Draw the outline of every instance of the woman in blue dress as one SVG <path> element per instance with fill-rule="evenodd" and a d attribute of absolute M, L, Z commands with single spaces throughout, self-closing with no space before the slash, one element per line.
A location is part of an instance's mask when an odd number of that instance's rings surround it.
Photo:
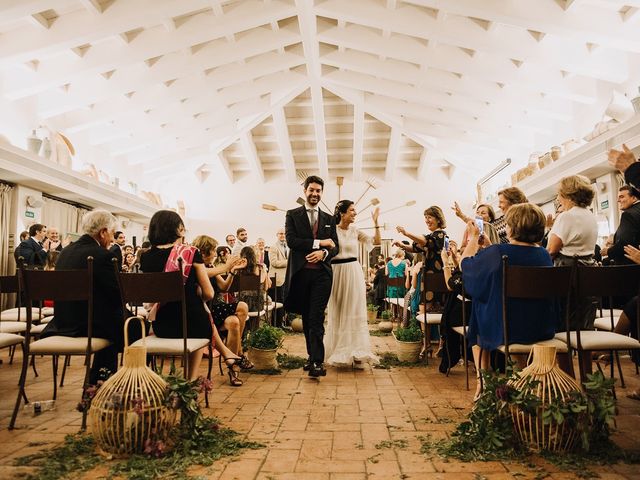
<path fill-rule="evenodd" d="M 504 334 L 502 321 L 502 256 L 506 254 L 510 265 L 531 266 L 552 266 L 553 262 L 548 252 L 539 245 L 544 235 L 545 223 L 545 215 L 539 207 L 529 203 L 512 205 L 505 216 L 505 221 L 509 244 L 492 245 L 481 250 L 482 245 L 489 242 L 485 236 L 481 236 L 478 228 L 473 221 L 468 223 L 469 242 L 462 256 L 461 266 L 465 290 L 473 299 L 468 335 L 469 344 L 473 346 L 474 359 L 478 373 L 489 367 L 489 353 L 504 343 Z M 553 300 L 510 299 L 508 304 L 509 342 L 529 344 L 554 337 L 557 313 Z M 481 394 L 482 384 L 479 380 L 476 391 L 476 398 Z"/>

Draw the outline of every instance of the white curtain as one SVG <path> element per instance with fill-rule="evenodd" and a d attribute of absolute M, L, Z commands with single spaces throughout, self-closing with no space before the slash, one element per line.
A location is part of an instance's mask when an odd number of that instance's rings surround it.
<path fill-rule="evenodd" d="M 15 266 L 12 255 L 15 247 L 19 241 L 12 229 L 10 224 L 11 216 L 11 207 L 15 191 L 14 187 L 0 182 L 0 275 L 13 275 L 15 272 Z M 9 307 L 14 302 L 13 295 L 2 295 L 2 302 L 0 308 L 4 309 Z"/>
<path fill-rule="evenodd" d="M 43 199 L 44 204 L 42 208 L 42 224 L 46 225 L 48 228 L 57 227 L 59 231 L 61 240 L 65 239 L 69 233 L 79 233 L 81 218 L 88 210 L 45 197 Z"/>

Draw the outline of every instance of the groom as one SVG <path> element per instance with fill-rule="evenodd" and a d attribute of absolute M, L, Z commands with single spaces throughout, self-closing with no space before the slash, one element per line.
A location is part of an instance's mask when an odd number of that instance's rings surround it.
<path fill-rule="evenodd" d="M 324 313 L 331 292 L 332 282 L 331 258 L 338 252 L 335 220 L 333 216 L 320 210 L 318 206 L 323 192 L 324 182 L 319 176 L 308 176 L 304 183 L 305 205 L 287 212 L 285 226 L 287 243 L 291 251 L 288 260 L 284 297 L 286 311 L 301 314 L 308 356 L 308 360 L 304 368 L 311 377 L 326 376 L 326 371 L 323 366 L 324 356 Z"/>

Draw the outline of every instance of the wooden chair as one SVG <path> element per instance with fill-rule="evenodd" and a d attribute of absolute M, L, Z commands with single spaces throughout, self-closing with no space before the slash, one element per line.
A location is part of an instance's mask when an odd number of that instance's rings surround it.
<path fill-rule="evenodd" d="M 430 329 L 431 325 L 440 325 L 442 317 L 442 313 L 430 313 L 426 312 L 426 305 L 428 301 L 426 298 L 426 292 L 433 292 L 434 296 L 446 294 L 450 293 L 445 281 L 444 272 L 429 272 L 424 269 L 422 273 L 421 292 L 421 298 L 422 302 L 425 307 L 425 313 L 416 315 L 417 320 L 422 324 L 424 328 L 423 345 L 425 353 L 425 360 L 427 357 L 426 353 L 430 350 L 431 338 Z"/>
<path fill-rule="evenodd" d="M 453 327 L 452 330 L 463 338 L 463 358 L 465 370 L 465 378 L 466 390 L 469 390 L 469 375 L 468 354 L 467 331 L 468 331 L 467 314 L 471 312 L 467 312 L 468 301 L 466 299 L 466 293 L 464 289 L 464 285 L 463 283 L 462 288 L 462 325 L 463 326 Z M 451 368 L 450 364 L 447 373 L 447 377 Z"/>
<path fill-rule="evenodd" d="M 629 297 L 638 295 L 640 288 L 640 265 L 621 265 L 623 266 L 596 267 L 576 266 L 575 285 L 575 294 L 579 297 L 589 297 L 593 296 L 604 297 L 624 296 Z M 585 375 L 582 359 L 584 352 L 608 350 L 616 353 L 621 350 L 631 350 L 640 349 L 640 342 L 636 339 L 609 331 L 583 331 L 579 328 L 574 331 L 568 331 L 569 324 L 567 319 L 567 332 L 556 333 L 556 339 L 564 341 L 571 351 L 577 351 L 580 368 L 580 381 L 584 383 Z M 624 388 L 624 380 L 619 363 L 618 365 L 621 384 Z M 637 334 L 640 339 L 640 322 L 637 322 Z M 611 362 L 611 373 L 613 377 L 613 362 Z M 637 314 L 640 314 L 640 303 L 639 301 Z"/>
<path fill-rule="evenodd" d="M 249 310 L 249 330 L 252 331 L 256 329 L 259 323 L 259 319 L 266 318 L 267 311 L 267 307 L 264 300 L 265 296 L 264 284 L 260 280 L 260 275 L 257 275 L 249 273 L 240 273 L 235 276 L 229 291 L 235 294 L 238 300 L 242 302 L 242 299 L 238 297 L 238 292 L 254 292 L 260 300 L 258 309 Z"/>
<path fill-rule="evenodd" d="M 20 274 L 27 304 L 31 305 L 33 301 L 41 301 L 47 299 L 66 302 L 87 302 L 87 337 L 77 337 L 53 336 L 30 342 L 33 317 L 31 309 L 27 309 L 27 326 L 24 345 L 24 352 L 19 385 L 19 390 L 9 428 L 13 430 L 22 397 L 27 402 L 25 390 L 26 374 L 30 355 L 48 355 L 52 356 L 54 390 L 52 395 L 55 400 L 57 392 L 57 380 L 58 360 L 59 356 L 66 355 L 83 356 L 85 363 L 85 374 L 83 384 L 83 388 L 88 382 L 92 354 L 105 348 L 111 344 L 110 340 L 99 338 L 93 338 L 93 257 L 87 257 L 87 270 L 64 270 L 48 271 L 21 269 Z M 83 412 L 81 430 L 86 429 L 86 412 Z M 79 322 L 86 319 L 78 319 Z"/>
<path fill-rule="evenodd" d="M 556 351 L 565 354 L 568 350 L 565 343 L 555 338 L 536 342 L 532 344 L 512 344 L 509 337 L 508 304 L 509 299 L 520 299 L 558 301 L 564 301 L 566 306 L 565 311 L 565 316 L 568 322 L 569 312 L 568 303 L 571 290 L 573 267 L 567 266 L 550 267 L 534 266 L 513 266 L 508 264 L 508 257 L 503 255 L 502 260 L 503 277 L 502 282 L 502 315 L 504 343 L 497 349 L 504 353 L 507 363 L 511 354 L 529 355 L 534 344 L 556 347 Z"/>
<path fill-rule="evenodd" d="M 273 297 L 270 302 L 268 297 L 267 300 L 268 302 L 267 307 L 267 311 L 271 313 L 270 319 L 270 323 L 272 326 L 276 325 L 275 318 L 277 311 L 284 308 L 284 304 L 282 302 L 283 299 L 278 299 L 278 287 L 276 286 L 277 278 L 277 274 L 270 278 L 273 293 Z"/>
<path fill-rule="evenodd" d="M 390 297 L 386 297 L 385 302 L 391 306 L 394 313 L 394 317 L 399 317 L 398 309 L 404 307 L 404 298 L 400 298 L 398 297 L 394 298 Z M 397 288 L 406 286 L 406 276 L 391 278 L 386 275 L 386 284 L 387 288 L 392 287 L 397 287 Z"/>
<path fill-rule="evenodd" d="M 144 303 L 157 303 L 180 302 L 180 318 L 175 320 L 181 322 L 183 334 L 182 338 L 163 338 L 153 335 L 147 336 L 145 342 L 147 353 L 154 356 L 171 357 L 182 356 L 183 375 L 186 379 L 189 368 L 189 354 L 208 346 L 209 360 L 207 379 L 211 379 L 212 361 L 212 350 L 211 339 L 187 337 L 187 322 L 185 293 L 181 271 L 167 272 L 141 273 L 122 273 L 116 270 L 124 311 L 127 312 L 125 305 L 140 305 Z M 142 346 L 142 340 L 135 341 L 131 346 Z M 207 407 L 209 406 L 208 395 L 205 393 L 205 402 Z"/>

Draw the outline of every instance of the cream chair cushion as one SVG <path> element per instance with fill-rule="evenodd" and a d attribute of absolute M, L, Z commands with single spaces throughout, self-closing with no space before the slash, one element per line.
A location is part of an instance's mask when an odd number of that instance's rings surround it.
<path fill-rule="evenodd" d="M 428 313 L 424 314 L 424 313 L 416 316 L 417 320 L 421 323 L 425 323 L 425 315 L 426 317 L 426 323 L 429 325 L 438 325 L 441 323 L 442 315 L 441 313 Z"/>
<path fill-rule="evenodd" d="M 84 337 L 53 336 L 38 340 L 30 344 L 29 348 L 30 354 L 41 354 L 45 355 L 56 354 L 83 355 L 86 353 L 88 338 Z M 92 338 L 92 351 L 95 352 L 104 349 L 112 343 L 108 340 L 100 338 Z"/>
<path fill-rule="evenodd" d="M 463 336 L 466 334 L 466 330 L 468 330 L 468 327 L 459 326 L 451 328 L 453 331 L 462 336 Z"/>
<path fill-rule="evenodd" d="M 524 353 L 528 354 L 532 350 L 534 345 L 550 346 L 555 347 L 558 353 L 566 353 L 568 350 L 566 343 L 556 338 L 537 342 L 534 344 L 509 344 L 509 350 L 511 354 L 520 354 Z M 505 345 L 498 346 L 498 350 L 504 353 L 505 351 Z"/>
<path fill-rule="evenodd" d="M 41 310 L 41 314 L 45 317 L 52 316 L 54 315 L 54 308 L 52 307 L 43 307 Z"/>
<path fill-rule="evenodd" d="M 15 334 L 9 333 L 0 333 L 0 348 L 4 348 L 22 343 L 24 341 L 24 337 Z"/>
<path fill-rule="evenodd" d="M 0 332 L 5 333 L 21 333 L 26 331 L 26 322 L 10 321 L 2 321 L 0 324 Z"/>
<path fill-rule="evenodd" d="M 30 331 L 32 335 L 40 335 L 46 326 L 46 324 L 42 323 L 37 325 L 32 325 L 31 330 L 32 331 Z M 21 323 L 23 322 L 18 322 Z"/>
<path fill-rule="evenodd" d="M 612 332 L 598 331 L 582 331 L 580 337 L 583 350 L 615 350 L 640 349 L 640 342 L 628 336 L 617 334 Z M 577 341 L 576 332 L 570 332 L 570 340 L 572 348 L 577 348 Z M 566 343 L 566 331 L 555 334 L 555 338 Z"/>
<path fill-rule="evenodd" d="M 21 321 L 26 322 L 27 318 L 27 314 L 25 306 L 20 308 L 14 308 L 2 311 L 0 317 L 4 321 Z M 41 318 L 41 316 L 38 308 L 32 308 L 32 319 L 37 320 Z"/>
<path fill-rule="evenodd" d="M 147 353 L 157 355 L 161 354 L 172 355 L 181 355 L 183 352 L 183 338 L 162 338 L 155 336 L 148 336 L 143 340 L 141 339 L 133 343 L 131 346 L 141 346 L 146 345 Z M 189 353 L 196 351 L 206 346 L 210 343 L 208 339 L 192 338 L 187 339 L 187 349 Z"/>
<path fill-rule="evenodd" d="M 611 324 L 611 320 L 609 317 L 603 318 L 596 318 L 594 322 L 594 326 L 597 330 L 612 331 Z M 613 321 L 614 329 L 617 324 L 619 320 L 619 317 L 615 317 L 614 316 Z"/>

